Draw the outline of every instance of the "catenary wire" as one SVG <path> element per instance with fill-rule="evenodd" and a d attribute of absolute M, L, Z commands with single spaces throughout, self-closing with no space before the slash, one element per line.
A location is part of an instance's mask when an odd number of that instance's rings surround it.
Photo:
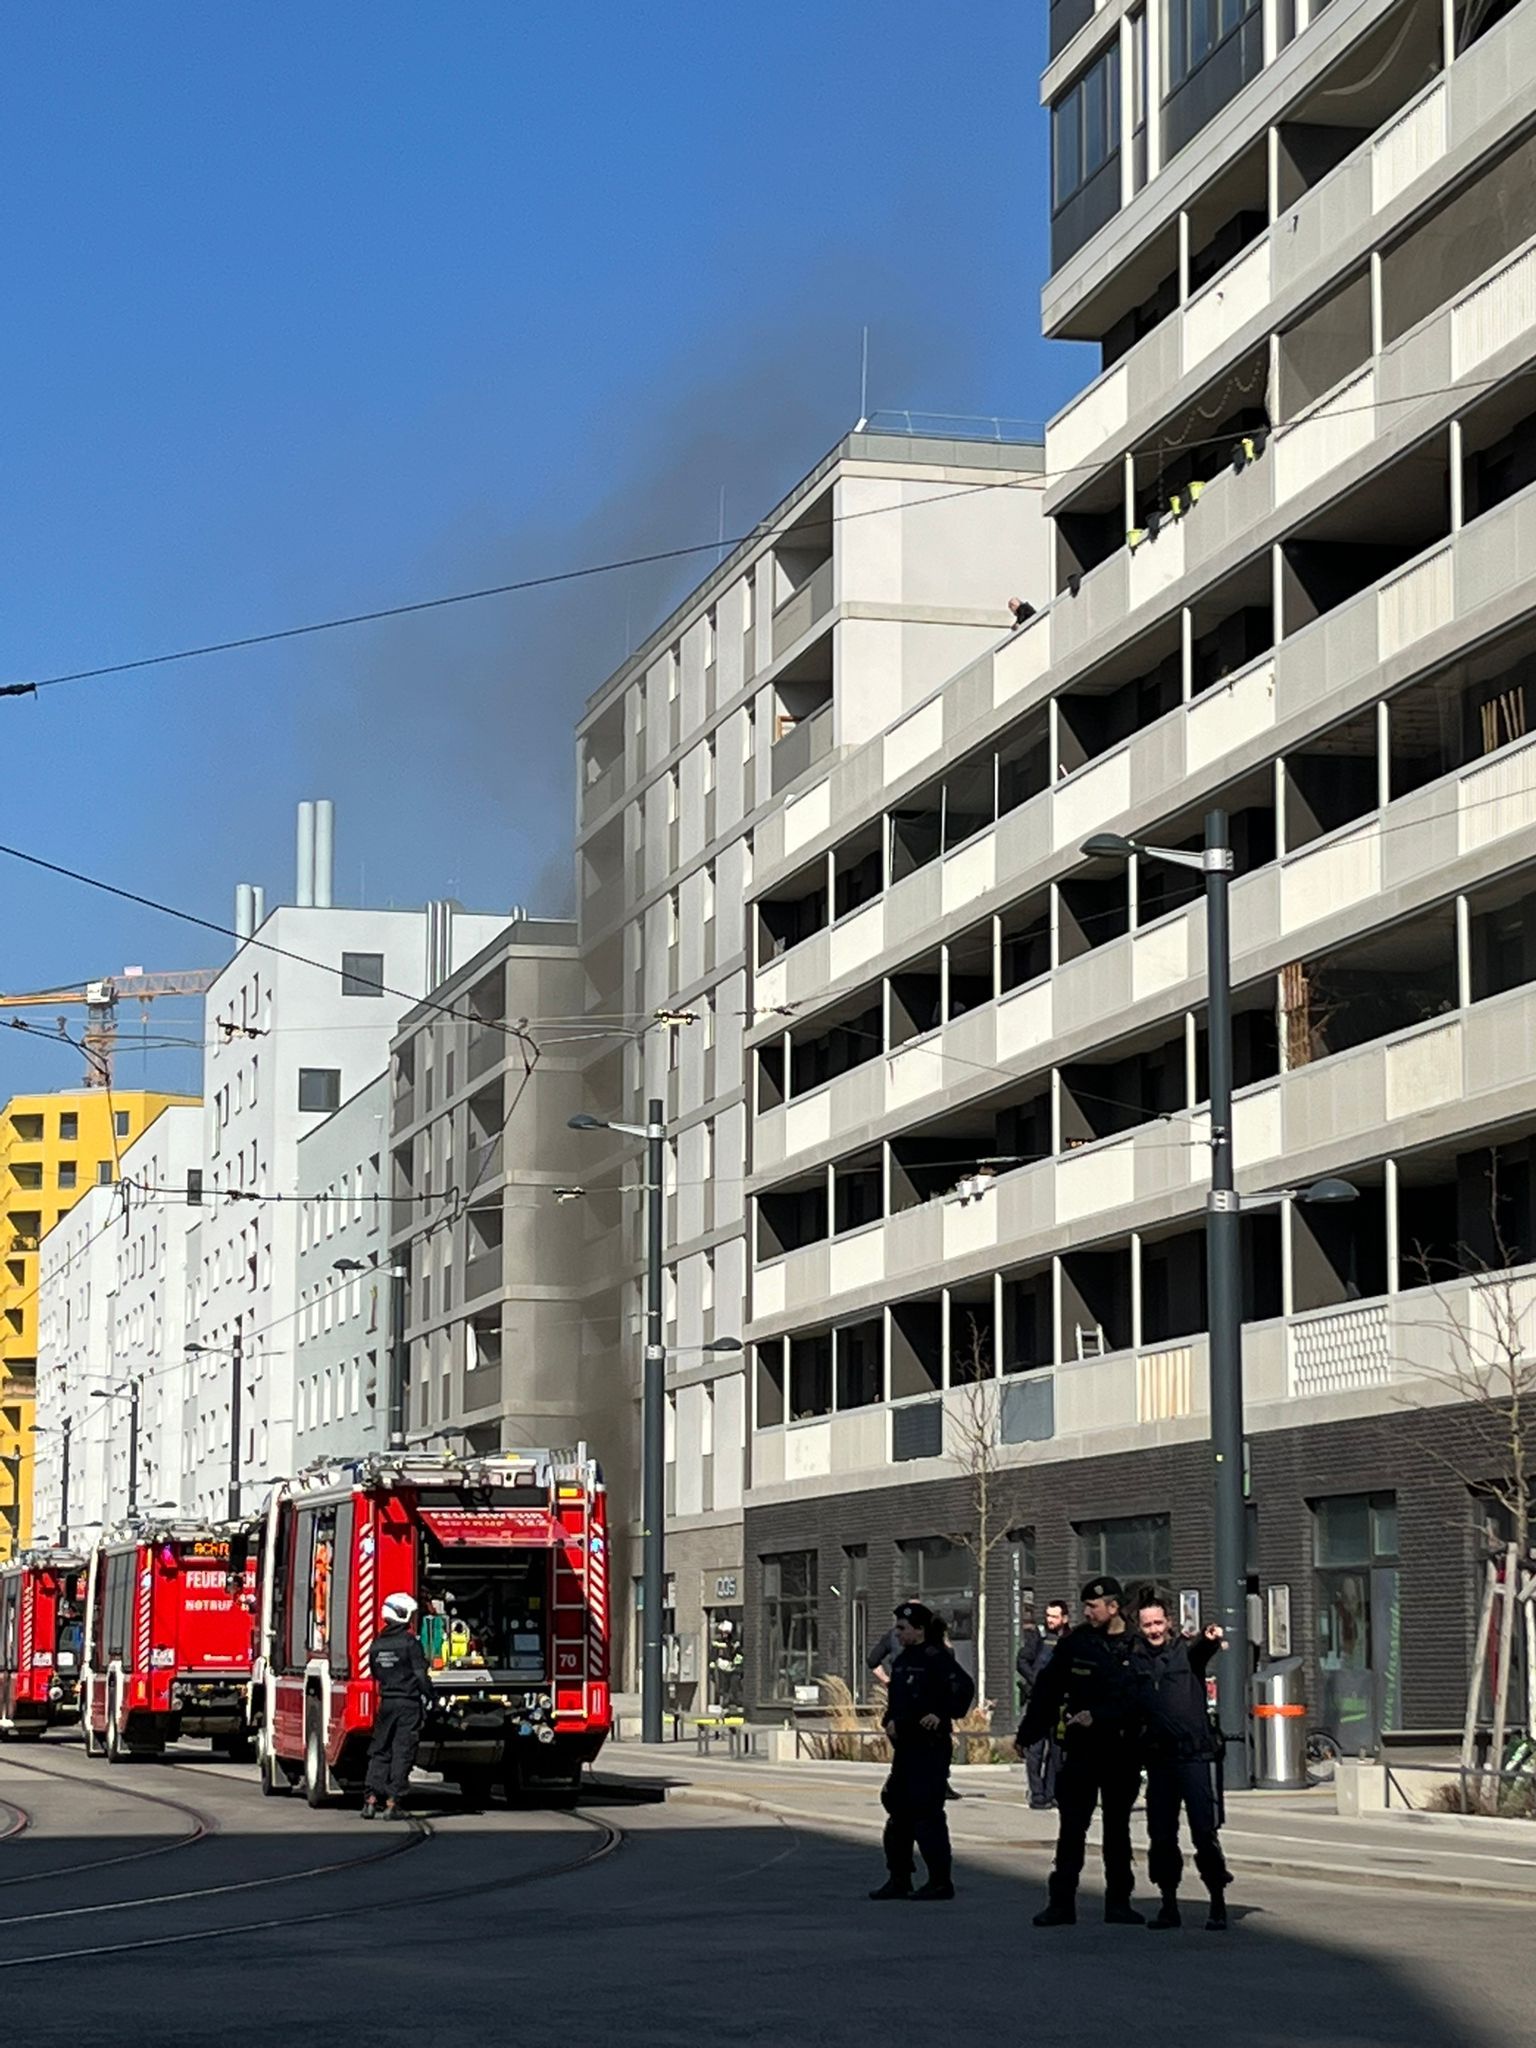
<path fill-rule="evenodd" d="M 129 674 L 163 666 L 571 583 L 628 570 L 761 543 L 790 530 L 792 522 L 775 529 L 763 523 L 724 542 L 718 538 L 575 567 L 545 574 L 254 633 L 0 686 L 0 695 L 22 696 L 76 683 Z M 990 491 L 1040 487 L 1078 474 L 1093 475 L 1111 473 L 1124 459 L 1118 457 L 954 488 L 914 502 L 921 506 Z M 1327 416 L 1330 420 L 1441 396 L 1453 396 L 1506 381 L 1491 375 L 1379 398 L 1357 407 L 1341 407 Z M 1239 447 L 1245 435 L 1236 430 L 1179 442 L 1159 442 L 1131 453 L 1137 463 L 1213 446 Z M 838 524 L 913 508 L 882 505 L 831 515 L 831 523 Z M 1309 411 L 1289 420 L 1274 422 L 1263 431 L 1268 439 L 1306 422 Z"/>

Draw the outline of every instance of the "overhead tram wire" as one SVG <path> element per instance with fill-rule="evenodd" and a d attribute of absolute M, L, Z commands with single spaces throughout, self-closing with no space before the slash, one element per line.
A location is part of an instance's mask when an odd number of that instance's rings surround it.
<path fill-rule="evenodd" d="M 30 696 L 66 685 L 121 676 L 206 657 L 260 647 L 585 580 L 629 570 L 771 541 L 790 529 L 788 525 L 773 529 L 761 522 L 746 533 L 722 542 L 721 537 L 515 580 L 232 637 L 226 639 L 0 685 L 0 698 Z M 916 502 L 923 506 L 993 491 L 1041 487 L 1080 474 L 1093 477 L 1118 469 L 1123 457 L 1093 461 L 935 492 Z M 1359 407 L 1340 407 L 1329 419 L 1440 396 L 1453 396 L 1501 383 L 1506 379 L 1493 375 L 1376 399 Z M 1238 449 L 1245 437 L 1239 430 L 1220 434 L 1168 442 L 1129 452 L 1137 463 L 1215 446 Z M 830 523 L 836 525 L 913 508 L 881 505 L 830 515 Z M 1292 420 L 1274 421 L 1263 431 L 1266 442 L 1308 418 L 1305 412 Z"/>

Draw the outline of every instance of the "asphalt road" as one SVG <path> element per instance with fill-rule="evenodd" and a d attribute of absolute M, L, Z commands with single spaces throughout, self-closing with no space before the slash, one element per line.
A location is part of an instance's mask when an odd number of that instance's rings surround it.
<path fill-rule="evenodd" d="M 865 2039 L 1118 2048 L 1131 2041 L 1259 2048 L 1307 2042 L 1321 2048 L 1536 2048 L 1536 1955 L 1530 1907 L 1257 1876 L 1237 1893 L 1236 1923 L 1227 1936 L 1103 1927 L 1091 1892 L 1077 1928 L 1043 1933 L 1030 1928 L 1044 1866 L 1015 1852 L 975 1851 L 960 1866 L 961 1897 L 951 1906 L 870 1905 L 863 1894 L 881 1875 L 873 1844 L 738 1808 L 625 1800 L 608 1790 L 577 1811 L 462 1813 L 449 1795 L 422 1790 L 422 1825 L 396 1829 L 260 1796 L 250 1771 L 187 1757 L 110 1769 L 65 1742 L 0 1751 L 0 1991 L 11 2034 L 33 2048 L 98 2039 L 122 2048 L 234 2048 L 292 2040 L 393 2044 L 596 2042 L 603 2048 L 717 2048 L 721 2042 L 804 2048 Z"/>

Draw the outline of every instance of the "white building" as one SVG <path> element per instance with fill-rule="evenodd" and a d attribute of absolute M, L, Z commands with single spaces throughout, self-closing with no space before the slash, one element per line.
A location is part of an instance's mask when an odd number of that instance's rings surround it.
<path fill-rule="evenodd" d="M 318 854 L 301 806 L 298 905 L 273 910 L 226 968 L 206 998 L 205 1125 L 208 1201 L 189 1278 L 188 1336 L 201 1347 L 187 1380 L 183 1440 L 182 1504 L 198 1513 L 223 1513 L 231 1480 L 230 1430 L 233 1357 L 237 1331 L 244 1362 L 238 1466 L 249 1506 L 265 1482 L 295 1470 L 299 1364 L 297 1267 L 301 1200 L 300 1143 L 305 1134 L 386 1069 L 391 1036 L 407 1010 L 503 929 L 508 915 L 470 914 L 445 901 L 414 910 L 359 910 L 331 905 L 328 831 Z"/>
<path fill-rule="evenodd" d="M 298 1144 L 297 1315 L 294 1322 L 296 1456 L 302 1466 L 321 1456 L 359 1454 L 383 1448 L 387 1439 L 387 1368 L 391 1329 L 389 1218 L 385 1211 L 382 1163 L 388 1152 L 389 1079 L 382 1071 L 325 1121 L 303 1135 Z"/>
<path fill-rule="evenodd" d="M 132 1384 L 138 1387 L 136 1503 L 141 1509 L 178 1501 L 185 1341 L 186 1259 L 189 1225 L 200 1212 L 188 1204 L 188 1176 L 202 1165 L 203 1119 L 201 1105 L 167 1107 L 122 1155 L 120 1185 L 93 1187 L 43 1240 L 39 1278 L 38 1433 L 34 1515 L 39 1541 L 64 1533 L 78 1543 L 124 1517 L 130 1504 L 130 1465 L 134 1451 Z M 69 1502 L 63 1501 L 65 1434 L 69 1450 Z"/>

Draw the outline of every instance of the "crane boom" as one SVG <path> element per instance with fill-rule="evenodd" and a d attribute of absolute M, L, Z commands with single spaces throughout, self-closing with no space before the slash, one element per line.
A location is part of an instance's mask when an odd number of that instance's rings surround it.
<path fill-rule="evenodd" d="M 20 994 L 0 994 L 0 1009 L 27 1008 L 54 1008 L 65 1005 L 84 1005 L 87 1013 L 82 1040 L 87 1060 L 86 1087 L 111 1087 L 117 1039 L 117 1006 L 120 1001 L 139 1001 L 146 1005 L 160 997 L 205 995 L 222 970 L 214 969 L 148 973 L 134 966 L 113 977 L 100 978 L 62 989 Z"/>

